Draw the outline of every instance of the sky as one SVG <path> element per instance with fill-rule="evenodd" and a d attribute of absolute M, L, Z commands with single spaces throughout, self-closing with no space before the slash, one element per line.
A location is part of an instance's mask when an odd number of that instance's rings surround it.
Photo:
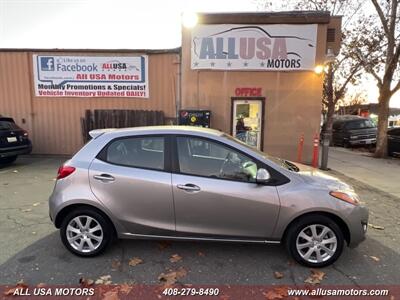
<path fill-rule="evenodd" d="M 259 6 L 255 0 L 129 0 L 0 0 L 0 48 L 65 48 L 88 49 L 161 49 L 179 47 L 181 42 L 181 12 L 213 12 L 256 11 Z M 365 82 L 361 88 L 366 87 L 366 94 L 370 102 L 376 102 L 378 94 L 375 82 L 371 78 Z M 400 107 L 400 91 L 392 97 L 391 107 Z"/>

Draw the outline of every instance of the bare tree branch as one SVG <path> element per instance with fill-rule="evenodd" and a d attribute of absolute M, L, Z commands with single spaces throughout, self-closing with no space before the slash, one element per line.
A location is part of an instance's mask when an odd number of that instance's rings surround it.
<path fill-rule="evenodd" d="M 396 93 L 396 92 L 400 90 L 400 80 L 399 80 L 392 91 L 391 90 L 392 95 Z"/>
<path fill-rule="evenodd" d="M 373 4 L 374 5 L 377 12 L 380 20 L 382 24 L 384 31 L 387 37 L 390 37 L 390 31 L 388 25 L 388 23 L 382 10 L 377 0 L 371 0 Z M 396 0 L 391 0 L 394 1 L 398 1 Z"/>

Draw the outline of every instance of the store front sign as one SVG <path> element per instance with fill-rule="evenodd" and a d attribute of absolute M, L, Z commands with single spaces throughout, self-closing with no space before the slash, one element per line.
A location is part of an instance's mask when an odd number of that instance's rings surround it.
<path fill-rule="evenodd" d="M 258 87 L 251 88 L 249 87 L 239 87 L 235 89 L 235 95 L 243 97 L 243 96 L 248 97 L 246 96 L 255 97 L 261 97 L 262 95 L 262 88 Z"/>
<path fill-rule="evenodd" d="M 35 95 L 41 97 L 118 97 L 149 98 L 148 81 L 148 58 L 146 55 L 136 56 L 69 56 L 47 55 L 33 55 L 33 63 Z"/>
<path fill-rule="evenodd" d="M 313 70 L 315 66 L 316 43 L 317 37 L 317 24 L 293 25 L 282 24 L 266 25 L 224 25 L 199 25 L 194 28 L 192 32 L 191 43 L 191 69 L 200 69 L 237 70 L 266 70 L 270 71 L 279 70 Z"/>

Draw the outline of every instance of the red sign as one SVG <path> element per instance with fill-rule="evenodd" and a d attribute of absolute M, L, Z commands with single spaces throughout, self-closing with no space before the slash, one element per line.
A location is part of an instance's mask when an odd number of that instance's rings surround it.
<path fill-rule="evenodd" d="M 258 87 L 252 87 L 254 88 L 246 87 L 239 87 L 235 89 L 235 94 L 236 96 L 253 97 L 258 97 L 262 96 L 262 88 Z"/>

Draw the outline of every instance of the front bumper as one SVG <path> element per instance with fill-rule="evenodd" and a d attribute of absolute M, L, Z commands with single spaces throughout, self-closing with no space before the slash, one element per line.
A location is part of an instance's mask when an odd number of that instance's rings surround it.
<path fill-rule="evenodd" d="M 368 209 L 364 206 L 361 205 L 356 207 L 348 217 L 348 225 L 350 233 L 350 239 L 348 247 L 352 248 L 358 246 L 361 242 L 365 240 L 368 224 L 369 213 Z"/>
<path fill-rule="evenodd" d="M 350 138 L 349 143 L 352 145 L 365 145 L 376 144 L 376 138 L 371 138 L 369 139 L 352 140 Z"/>
<path fill-rule="evenodd" d="M 26 154 L 28 154 L 32 152 L 32 144 L 26 144 L 28 145 L 23 145 L 19 146 L 11 147 L 0 148 L 0 158 L 4 158 L 21 155 Z"/>

